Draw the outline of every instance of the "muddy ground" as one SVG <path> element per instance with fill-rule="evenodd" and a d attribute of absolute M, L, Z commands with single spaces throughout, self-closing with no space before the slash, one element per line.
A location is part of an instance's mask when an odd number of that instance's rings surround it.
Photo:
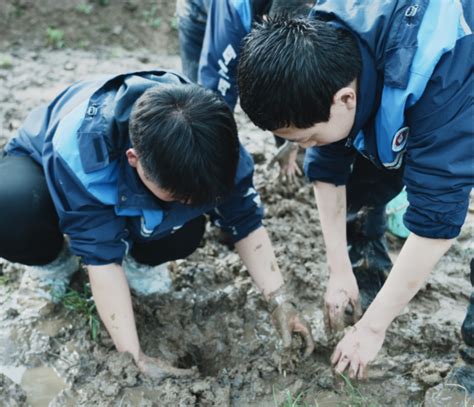
<path fill-rule="evenodd" d="M 104 327 L 99 326 L 96 339 L 92 339 L 89 321 L 84 315 L 61 304 L 37 310 L 31 305 L 19 304 L 17 292 L 23 266 L 2 261 L 0 281 L 0 406 L 182 406 L 275 406 L 279 405 L 360 406 L 413 406 L 422 404 L 428 393 L 426 405 L 435 405 L 436 391 L 455 361 L 461 340 L 460 329 L 470 291 L 468 280 L 468 259 L 474 255 L 471 239 L 473 220 L 469 219 L 460 238 L 441 261 L 425 286 L 388 332 L 384 347 L 370 371 L 370 379 L 354 388 L 333 377 L 328 361 L 332 348 L 323 330 L 322 306 L 327 274 L 321 233 L 310 185 L 286 187 L 279 182 L 276 169 L 268 170 L 266 164 L 275 149 L 270 135 L 257 130 L 238 112 L 241 137 L 256 160 L 256 185 L 266 205 L 266 225 L 273 241 L 282 271 L 311 325 L 317 344 L 314 354 L 306 361 L 282 362 L 278 351 L 279 345 L 262 300 L 235 253 L 217 241 L 217 232 L 209 226 L 203 246 L 188 259 L 171 264 L 174 292 L 154 298 L 133 297 L 141 343 L 146 353 L 164 358 L 180 367 L 196 366 L 199 373 L 194 379 L 153 382 L 140 375 L 128 356 L 117 354 Z M 50 99 L 61 89 L 75 80 L 96 74 L 160 67 L 178 68 L 176 21 L 173 16 L 174 1 L 52 1 L 3 0 L 0 9 L 0 147 L 13 135 L 31 108 Z M 86 278 L 83 272 L 74 277 L 73 288 L 82 291 Z M 401 243 L 391 238 L 392 253 L 395 257 Z M 62 31 L 63 36 L 53 35 L 47 28 Z"/>

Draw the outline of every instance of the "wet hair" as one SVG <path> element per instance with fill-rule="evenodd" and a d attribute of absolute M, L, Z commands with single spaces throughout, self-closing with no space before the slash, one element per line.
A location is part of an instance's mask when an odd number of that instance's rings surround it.
<path fill-rule="evenodd" d="M 268 14 L 271 17 L 282 16 L 286 16 L 287 18 L 298 17 L 304 17 L 308 15 L 315 1 L 303 0 L 273 0 L 270 8 Z"/>
<path fill-rule="evenodd" d="M 284 127 L 308 128 L 318 123 L 328 121 L 333 98 L 336 92 L 349 84 L 360 75 L 361 67 L 361 59 L 356 40 L 349 31 L 336 28 L 325 22 L 314 19 L 290 19 L 278 17 L 269 19 L 257 25 L 244 40 L 238 66 L 238 82 L 241 107 L 257 126 L 266 130 L 273 130 Z"/>
<path fill-rule="evenodd" d="M 229 193 L 233 187 L 239 158 L 239 144 L 236 124 L 230 109 L 224 101 L 214 93 L 194 84 L 181 84 L 177 85 L 161 85 L 148 89 L 136 102 L 132 110 L 129 122 L 130 138 L 147 179 L 172 194 L 176 200 L 189 202 L 194 206 L 217 202 Z"/>

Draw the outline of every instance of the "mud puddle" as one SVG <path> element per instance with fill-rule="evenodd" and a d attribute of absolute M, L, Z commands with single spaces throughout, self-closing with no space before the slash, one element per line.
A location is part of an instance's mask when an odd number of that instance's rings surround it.
<path fill-rule="evenodd" d="M 55 373 L 53 369 L 44 366 L 33 368 L 28 368 L 25 366 L 0 366 L 0 375 L 6 376 L 13 382 L 20 386 L 26 395 L 26 403 L 32 407 L 43 407 L 48 405 L 66 386 L 63 380 Z"/>

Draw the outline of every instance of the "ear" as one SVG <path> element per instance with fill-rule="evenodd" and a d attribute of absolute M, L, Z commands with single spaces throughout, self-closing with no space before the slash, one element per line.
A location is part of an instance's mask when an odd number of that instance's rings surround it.
<path fill-rule="evenodd" d="M 134 148 L 130 148 L 126 151 L 126 155 L 128 160 L 129 165 L 135 168 L 137 167 L 138 163 L 138 156 Z"/>
<path fill-rule="evenodd" d="M 355 87 L 351 83 L 349 86 L 339 89 L 336 93 L 333 98 L 333 103 L 336 104 L 342 105 L 348 110 L 352 110 L 356 108 L 357 101 L 357 97 Z"/>

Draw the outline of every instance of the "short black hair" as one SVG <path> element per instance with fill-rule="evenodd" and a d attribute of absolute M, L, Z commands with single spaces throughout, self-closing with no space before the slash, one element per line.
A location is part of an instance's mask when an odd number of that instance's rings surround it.
<path fill-rule="evenodd" d="M 271 17 L 281 16 L 279 15 L 285 16 L 289 18 L 294 17 L 304 17 L 308 15 L 315 2 L 316 1 L 304 0 L 273 0 L 270 8 L 268 14 Z"/>
<path fill-rule="evenodd" d="M 359 76 L 361 69 L 361 58 L 356 40 L 350 32 L 344 29 L 337 29 L 326 22 L 311 18 L 288 19 L 283 17 L 275 17 L 256 25 L 244 40 L 238 66 L 238 83 L 241 107 L 257 126 L 266 130 L 273 130 L 284 127 L 308 128 L 318 123 L 328 121 L 333 97 L 338 90 L 346 86 Z"/>
<path fill-rule="evenodd" d="M 232 112 L 225 102 L 214 93 L 195 84 L 158 85 L 149 89 L 137 100 L 132 110 L 129 122 L 130 139 L 147 178 L 152 182 L 171 193 L 176 200 L 185 201 L 195 206 L 217 202 L 231 191 L 234 185 L 239 157 L 239 144 L 236 125 Z"/>

